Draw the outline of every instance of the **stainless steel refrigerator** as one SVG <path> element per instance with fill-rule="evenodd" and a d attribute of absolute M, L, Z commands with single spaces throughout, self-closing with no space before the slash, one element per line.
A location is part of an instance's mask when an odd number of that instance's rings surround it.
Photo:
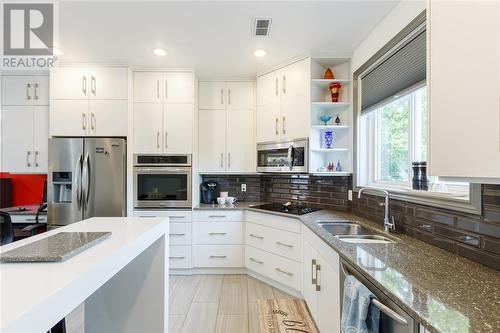
<path fill-rule="evenodd" d="M 48 224 L 54 226 L 67 225 L 91 217 L 110 217 L 126 215 L 126 139 L 110 138 L 49 138 L 49 160 L 47 192 L 48 198 Z"/>

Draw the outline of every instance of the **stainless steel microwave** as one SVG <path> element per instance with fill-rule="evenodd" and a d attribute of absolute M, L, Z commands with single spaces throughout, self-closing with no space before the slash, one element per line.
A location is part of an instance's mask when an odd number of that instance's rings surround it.
<path fill-rule="evenodd" d="M 308 173 L 308 153 L 309 155 L 308 139 L 299 139 L 301 140 L 282 141 L 278 142 L 257 144 L 257 172 L 301 173 Z"/>
<path fill-rule="evenodd" d="M 134 156 L 134 208 L 190 208 L 192 204 L 192 178 L 191 155 L 151 154 L 138 154 Z"/>

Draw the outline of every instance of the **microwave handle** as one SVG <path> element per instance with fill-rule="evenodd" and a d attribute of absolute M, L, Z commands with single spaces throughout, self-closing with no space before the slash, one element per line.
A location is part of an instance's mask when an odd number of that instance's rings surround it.
<path fill-rule="evenodd" d="M 287 157 L 288 161 L 289 169 L 291 172 L 293 169 L 293 153 L 294 147 L 293 149 L 293 144 L 290 144 L 288 149 L 288 153 Z"/>

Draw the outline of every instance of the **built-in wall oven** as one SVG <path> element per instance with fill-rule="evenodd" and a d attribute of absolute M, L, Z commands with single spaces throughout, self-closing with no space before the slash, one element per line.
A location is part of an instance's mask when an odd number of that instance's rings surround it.
<path fill-rule="evenodd" d="M 136 154 L 134 157 L 134 208 L 190 208 L 192 204 L 192 176 L 191 155 L 155 154 Z"/>
<path fill-rule="evenodd" d="M 285 141 L 257 144 L 257 172 L 271 172 L 294 173 L 308 173 L 308 139 L 302 139 L 298 140 Z"/>

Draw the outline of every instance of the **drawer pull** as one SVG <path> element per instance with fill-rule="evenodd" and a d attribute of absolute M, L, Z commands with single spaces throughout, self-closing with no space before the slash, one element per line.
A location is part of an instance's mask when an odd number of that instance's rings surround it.
<path fill-rule="evenodd" d="M 185 256 L 170 256 L 169 259 L 175 259 L 180 260 L 185 259 Z"/>
<path fill-rule="evenodd" d="M 263 264 L 263 262 L 250 257 L 249 260 L 259 264 Z"/>
<path fill-rule="evenodd" d="M 186 217 L 184 216 L 169 216 L 169 218 L 176 219 L 182 219 Z"/>
<path fill-rule="evenodd" d="M 281 273 L 285 274 L 289 276 L 293 276 L 293 273 L 282 270 L 279 268 L 275 268 L 275 270 Z"/>
<path fill-rule="evenodd" d="M 280 242 L 281 241 L 276 241 L 277 246 L 278 245 L 283 246 L 290 248 L 293 248 L 293 245 L 288 244 Z"/>
<path fill-rule="evenodd" d="M 184 236 L 187 234 L 183 233 L 170 233 L 169 236 Z"/>
<path fill-rule="evenodd" d="M 255 235 L 253 234 L 249 234 L 249 236 L 254 238 L 261 239 L 261 240 L 265 238 L 264 237 Z"/>
<path fill-rule="evenodd" d="M 228 233 L 222 232 L 213 232 L 209 233 L 209 235 L 225 235 Z"/>
<path fill-rule="evenodd" d="M 222 255 L 213 255 L 209 256 L 209 258 L 214 259 L 223 259 L 227 257 L 228 256 Z"/>
<path fill-rule="evenodd" d="M 210 215 L 209 218 L 224 218 L 228 216 L 225 215 Z"/>

